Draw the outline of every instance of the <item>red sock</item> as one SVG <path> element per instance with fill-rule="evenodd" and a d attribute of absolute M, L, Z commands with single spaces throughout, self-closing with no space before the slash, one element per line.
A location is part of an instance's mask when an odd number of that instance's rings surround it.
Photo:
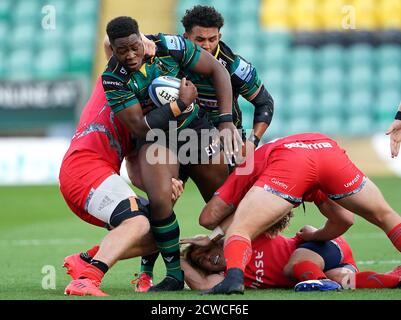
<path fill-rule="evenodd" d="M 323 279 L 327 278 L 319 266 L 314 263 L 310 261 L 301 261 L 303 262 L 296 263 L 293 267 L 293 276 L 296 280 L 300 281 L 313 280 Z"/>
<path fill-rule="evenodd" d="M 88 250 L 87 251 L 88 255 L 92 258 L 95 256 L 99 249 L 99 246 L 97 245 L 92 248 Z"/>
<path fill-rule="evenodd" d="M 226 266 L 227 270 L 231 268 L 239 268 L 244 272 L 246 266 L 249 262 L 252 254 L 252 249 L 250 240 L 243 237 L 237 235 L 233 235 L 227 239 L 226 243 L 224 247 L 224 254 L 226 261 Z"/>
<path fill-rule="evenodd" d="M 401 223 L 400 223 L 391 230 L 387 235 L 388 237 L 396 248 L 397 248 L 397 250 L 401 252 Z"/>
<path fill-rule="evenodd" d="M 80 278 L 87 278 L 96 281 L 100 283 L 101 282 L 103 277 L 104 277 L 104 272 L 103 272 L 98 268 L 95 266 L 90 264 L 83 270 L 79 277 Z"/>
<path fill-rule="evenodd" d="M 369 271 L 364 272 L 359 272 L 355 274 L 355 287 L 358 288 L 395 288 L 398 284 L 400 282 L 400 278 L 397 276 L 386 274 L 379 274 L 375 272 Z"/>

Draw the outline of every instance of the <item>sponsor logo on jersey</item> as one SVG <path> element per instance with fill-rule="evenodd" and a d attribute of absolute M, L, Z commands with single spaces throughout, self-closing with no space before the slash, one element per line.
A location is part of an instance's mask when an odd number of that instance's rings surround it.
<path fill-rule="evenodd" d="M 251 64 L 241 59 L 238 66 L 234 73 L 236 75 L 242 80 L 245 81 L 249 81 L 250 78 L 252 73 L 253 68 Z"/>
<path fill-rule="evenodd" d="M 358 173 L 357 176 L 349 182 L 345 184 L 344 183 L 344 187 L 348 188 L 352 186 L 360 179 L 360 175 Z"/>
<path fill-rule="evenodd" d="M 170 50 L 181 50 L 185 47 L 184 46 L 180 37 L 178 36 L 165 36 L 166 41 L 167 45 L 167 48 Z"/>
<path fill-rule="evenodd" d="M 286 190 L 288 189 L 288 185 L 283 182 L 280 181 L 275 178 L 272 178 L 271 181 L 273 183 L 276 185 L 278 185 L 280 187 L 285 189 Z"/>
<path fill-rule="evenodd" d="M 217 108 L 219 107 L 217 101 L 218 100 L 204 99 L 198 97 L 197 100 L 198 104 L 202 107 L 213 108 Z"/>
<path fill-rule="evenodd" d="M 115 202 L 113 201 L 115 200 L 113 200 L 106 195 L 103 199 L 99 207 L 98 206 L 98 211 L 100 211 L 109 205 Z"/>
<path fill-rule="evenodd" d="M 104 85 L 120 86 L 123 86 L 123 83 L 119 81 L 113 81 L 103 80 L 102 83 Z"/>
<path fill-rule="evenodd" d="M 254 264 L 256 269 L 255 274 L 255 281 L 249 286 L 252 288 L 258 288 L 263 284 L 264 268 L 264 261 L 262 260 L 263 258 L 264 252 L 262 251 L 255 251 L 255 253 Z"/>
<path fill-rule="evenodd" d="M 296 142 L 292 143 L 284 144 L 284 147 L 289 148 L 287 149 L 295 148 L 314 149 L 332 148 L 333 147 L 331 143 L 329 142 L 322 142 L 318 143 L 306 144 L 303 142 Z"/>

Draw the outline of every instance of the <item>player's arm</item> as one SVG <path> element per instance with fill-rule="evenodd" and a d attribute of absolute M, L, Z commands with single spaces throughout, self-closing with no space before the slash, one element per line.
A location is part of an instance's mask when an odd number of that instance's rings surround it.
<path fill-rule="evenodd" d="M 401 142 L 401 103 L 399 104 L 398 110 L 395 116 L 395 118 L 393 122 L 389 128 L 386 133 L 386 135 L 390 135 L 390 144 L 391 154 L 392 158 L 397 157 L 399 153 Z"/>
<path fill-rule="evenodd" d="M 230 76 L 225 67 L 218 62 L 212 55 L 190 41 L 185 39 L 181 36 L 175 36 L 159 34 L 159 37 L 149 38 L 155 41 L 157 46 L 163 50 L 167 50 L 168 54 L 176 60 L 184 71 L 188 69 L 211 78 L 216 90 L 217 102 L 219 106 L 219 123 L 218 127 L 224 140 L 225 151 L 230 160 L 232 155 L 238 155 L 242 144 L 242 139 L 233 123 L 232 108 L 232 90 Z"/>
<path fill-rule="evenodd" d="M 213 274 L 207 275 L 202 273 L 194 268 L 183 258 L 181 258 L 181 267 L 184 272 L 185 281 L 189 287 L 193 290 L 205 290 L 209 289 L 213 287 L 217 284 L 224 280 L 224 276 L 221 274 Z"/>
<path fill-rule="evenodd" d="M 252 147 L 256 148 L 260 140 L 270 124 L 274 113 L 274 100 L 259 78 L 256 68 L 250 63 L 239 56 L 236 56 L 230 72 L 231 72 L 232 85 L 240 94 L 254 106 L 253 133 L 248 139 L 254 146 Z"/>
<path fill-rule="evenodd" d="M 325 202 L 321 203 L 318 207 L 321 213 L 328 219 L 322 228 L 315 230 L 313 230 L 307 226 L 303 227 L 298 234 L 300 236 L 306 241 L 326 241 L 334 239 L 342 235 L 353 225 L 354 221 L 354 214 L 336 203 L 332 200 L 328 199 Z"/>
<path fill-rule="evenodd" d="M 184 78 L 181 81 L 181 85 L 179 93 L 179 98 L 175 101 L 153 110 L 144 116 L 142 110 L 142 108 L 135 94 L 126 87 L 123 82 L 109 74 L 102 76 L 102 82 L 108 103 L 118 118 L 126 127 L 130 133 L 137 137 L 146 137 L 147 131 L 154 129 L 168 130 L 169 121 L 173 121 L 185 110 L 187 106 L 191 104 L 197 95 L 196 87 L 189 81 Z"/>

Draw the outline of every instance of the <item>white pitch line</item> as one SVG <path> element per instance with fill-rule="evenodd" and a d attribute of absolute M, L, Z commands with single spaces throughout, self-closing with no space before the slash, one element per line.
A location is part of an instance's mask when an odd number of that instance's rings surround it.
<path fill-rule="evenodd" d="M 85 243 L 85 240 L 76 238 L 74 239 L 69 238 L 67 239 L 29 239 L 7 240 L 0 240 L 0 246 L 41 246 L 71 244 L 81 244 Z"/>
<path fill-rule="evenodd" d="M 369 260 L 366 260 L 362 261 L 357 261 L 357 265 L 365 265 L 382 264 L 390 264 L 399 265 L 401 264 L 401 260 Z"/>

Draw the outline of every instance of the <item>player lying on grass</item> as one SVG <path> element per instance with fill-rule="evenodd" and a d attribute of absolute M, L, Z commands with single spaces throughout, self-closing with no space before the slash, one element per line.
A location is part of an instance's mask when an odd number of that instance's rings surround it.
<path fill-rule="evenodd" d="M 401 268 L 399 267 L 386 274 L 382 274 L 372 271 L 359 272 L 354 259 L 351 249 L 345 239 L 341 237 L 328 241 L 304 241 L 301 236 L 302 232 L 298 232 L 295 237 L 289 238 L 279 234 L 288 226 L 292 213 L 292 211 L 282 219 L 252 241 L 252 252 L 244 271 L 244 287 L 252 289 L 287 288 L 293 288 L 297 291 L 309 291 L 316 290 L 325 291 L 341 289 L 372 288 L 394 288 L 400 285 L 401 277 Z M 224 256 L 223 239 L 210 241 L 208 237 L 198 236 L 198 237 L 183 239 L 181 243 L 190 244 L 181 248 L 182 255 L 181 264 L 184 271 L 186 284 L 193 290 L 209 290 L 224 279 L 226 268 L 226 262 Z M 310 226 L 306 226 L 302 229 L 317 230 Z"/>
<path fill-rule="evenodd" d="M 350 211 L 343 211 L 341 216 L 333 211 L 324 227 L 318 230 L 304 230 L 304 240 L 331 240 L 343 234 L 350 227 L 349 220 L 343 218 L 354 212 L 382 229 L 397 249 L 401 252 L 401 217 L 388 204 L 375 184 L 366 177 L 351 161 L 335 141 L 320 133 L 305 133 L 278 139 L 262 146 L 255 151 L 254 158 L 246 161 L 253 161 L 254 166 L 251 174 L 241 175 L 241 167 L 237 168 L 207 205 L 200 216 L 200 224 L 210 229 L 215 227 L 236 208 L 233 220 L 226 232 L 224 252 L 227 263 L 227 276 L 223 281 L 211 289 L 209 293 L 239 293 L 243 291 L 243 272 L 249 260 L 252 250 L 251 241 L 288 213 L 292 208 L 302 204 L 305 200 L 319 198 L 321 193 L 330 199 L 329 204 L 344 208 Z"/>
<path fill-rule="evenodd" d="M 385 134 L 390 135 L 390 144 L 391 154 L 392 158 L 397 157 L 399 153 L 401 142 L 401 103 L 400 103 L 394 120 L 390 127 Z"/>

